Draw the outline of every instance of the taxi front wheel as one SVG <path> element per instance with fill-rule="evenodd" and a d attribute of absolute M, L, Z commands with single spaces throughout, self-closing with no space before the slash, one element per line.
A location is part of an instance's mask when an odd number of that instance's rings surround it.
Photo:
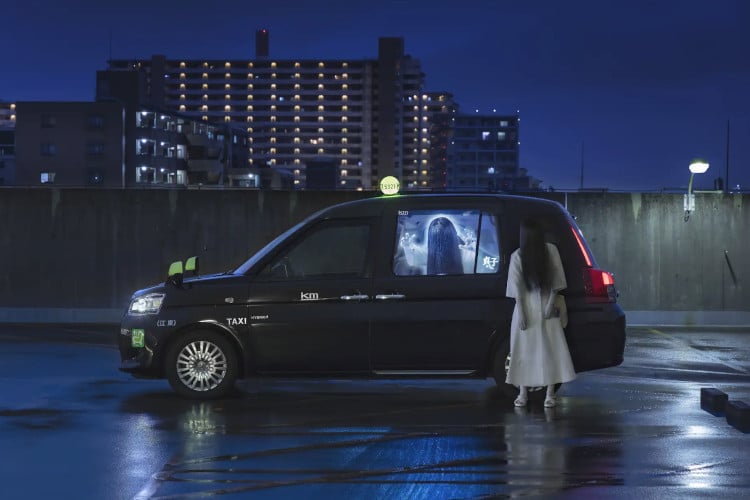
<path fill-rule="evenodd" d="M 202 330 L 191 332 L 183 336 L 174 343 L 169 350 L 166 359 L 166 376 L 173 389 L 180 395 L 194 399 L 212 399 L 224 396 L 232 390 L 237 377 L 238 368 L 237 355 L 231 343 L 223 336 L 215 332 Z"/>

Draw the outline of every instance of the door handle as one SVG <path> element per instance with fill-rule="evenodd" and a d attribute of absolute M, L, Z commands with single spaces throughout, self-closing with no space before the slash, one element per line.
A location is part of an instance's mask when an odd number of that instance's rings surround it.
<path fill-rule="evenodd" d="M 369 299 L 369 295 L 357 294 L 355 295 L 346 295 L 340 296 L 341 300 L 348 301 L 354 301 L 365 300 Z"/>
<path fill-rule="evenodd" d="M 396 293 L 398 294 L 377 294 L 375 297 L 376 300 L 400 300 L 405 298 L 405 294 L 400 294 Z"/>

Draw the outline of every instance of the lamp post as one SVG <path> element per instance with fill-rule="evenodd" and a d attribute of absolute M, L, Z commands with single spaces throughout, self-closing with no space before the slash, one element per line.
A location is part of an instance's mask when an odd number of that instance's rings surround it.
<path fill-rule="evenodd" d="M 685 196 L 684 203 L 685 215 L 684 219 L 687 223 L 691 212 L 695 209 L 695 202 L 694 195 L 692 191 L 692 186 L 695 173 L 696 174 L 704 174 L 709 168 L 709 163 L 702 159 L 698 158 L 692 161 L 689 166 L 689 169 L 691 173 L 689 182 L 687 195 Z"/>

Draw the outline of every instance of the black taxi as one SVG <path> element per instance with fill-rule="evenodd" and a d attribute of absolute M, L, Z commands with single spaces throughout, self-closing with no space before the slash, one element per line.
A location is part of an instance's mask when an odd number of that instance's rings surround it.
<path fill-rule="evenodd" d="M 238 378 L 267 376 L 370 377 L 493 377 L 502 390 L 512 395 L 517 389 L 504 383 L 514 300 L 505 296 L 509 257 L 519 245 L 520 220 L 531 215 L 544 221 L 547 240 L 559 248 L 568 286 L 564 293 L 569 316 L 565 334 L 577 373 L 622 364 L 625 341 L 625 315 L 618 304 L 613 274 L 600 269 L 573 218 L 560 203 L 539 198 L 497 194 L 475 195 L 430 194 L 386 196 L 344 203 L 324 209 L 281 234 L 237 268 L 222 274 L 200 275 L 196 259 L 173 263 L 166 282 L 134 293 L 122 319 L 119 338 L 122 370 L 139 377 L 167 378 L 176 393 L 193 398 L 213 398 L 227 395 Z"/>

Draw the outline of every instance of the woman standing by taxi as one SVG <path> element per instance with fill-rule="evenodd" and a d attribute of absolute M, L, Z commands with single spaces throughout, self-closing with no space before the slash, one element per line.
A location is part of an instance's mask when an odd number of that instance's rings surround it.
<path fill-rule="evenodd" d="M 520 235 L 521 247 L 513 252 L 510 260 L 506 296 L 515 298 L 516 302 L 511 322 L 510 363 L 505 382 L 519 387 L 519 394 L 514 403 L 518 407 L 526 406 L 528 398 L 528 387 L 546 386 L 545 408 L 556 406 L 555 385 L 573 380 L 576 376 L 559 315 L 556 311 L 555 302 L 558 293 L 567 286 L 559 253 L 555 245 L 545 242 L 542 225 L 538 220 L 528 219 L 522 222 Z"/>

